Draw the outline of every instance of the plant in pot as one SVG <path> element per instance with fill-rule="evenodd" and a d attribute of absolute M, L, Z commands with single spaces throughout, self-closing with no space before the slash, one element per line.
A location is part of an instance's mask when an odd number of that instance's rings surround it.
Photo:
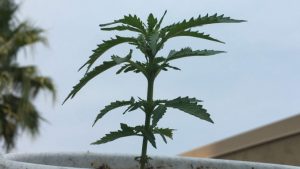
<path fill-rule="evenodd" d="M 223 42 L 206 34 L 191 29 L 209 24 L 224 23 L 235 23 L 244 22 L 244 20 L 238 20 L 229 18 L 222 15 L 211 15 L 201 16 L 182 21 L 168 26 L 162 27 L 162 22 L 166 13 L 159 19 L 150 14 L 145 22 L 135 15 L 128 15 L 123 18 L 107 24 L 100 24 L 101 30 L 106 31 L 129 31 L 138 34 L 134 37 L 117 36 L 98 45 L 88 60 L 79 70 L 87 67 L 86 73 L 79 83 L 73 87 L 73 89 L 67 97 L 64 102 L 68 99 L 73 97 L 91 80 L 105 71 L 116 66 L 120 66 L 116 74 L 132 72 L 142 74 L 147 81 L 147 99 L 137 98 L 132 97 L 128 100 L 115 101 L 104 107 L 96 117 L 94 124 L 110 111 L 122 107 L 127 107 L 123 114 L 139 109 L 145 114 L 144 124 L 132 127 L 122 123 L 120 130 L 111 132 L 92 144 L 103 144 L 121 138 L 131 136 L 140 136 L 143 138 L 141 151 L 141 155 L 136 158 L 140 164 L 140 169 L 144 169 L 150 158 L 147 155 L 147 147 L 149 142 L 156 149 L 156 135 L 160 136 L 166 144 L 168 138 L 172 139 L 174 129 L 157 127 L 159 122 L 166 112 L 168 108 L 172 108 L 180 110 L 207 122 L 214 123 L 210 116 L 200 103 L 201 101 L 195 98 L 189 97 L 180 97 L 170 100 L 153 100 L 154 83 L 157 76 L 164 71 L 173 70 L 181 70 L 177 67 L 171 65 L 172 61 L 188 57 L 197 56 L 209 56 L 225 52 L 224 51 L 212 50 L 194 50 L 188 47 L 177 50 L 171 50 L 167 56 L 161 56 L 157 54 L 161 51 L 166 43 L 172 38 L 185 36 L 203 39 L 219 43 Z M 125 43 L 127 43 L 133 46 L 144 55 L 138 60 L 132 59 L 133 52 L 132 48 L 127 55 L 123 57 L 115 55 L 111 56 L 111 60 L 105 61 L 91 70 L 94 63 L 107 51 L 113 47 Z"/>
<path fill-rule="evenodd" d="M 105 71 L 113 67 L 120 66 L 116 74 L 132 72 L 143 74 L 147 82 L 147 98 L 145 99 L 132 97 L 128 100 L 115 101 L 104 107 L 97 116 L 94 122 L 94 125 L 106 114 L 115 109 L 122 107 L 127 107 L 124 113 L 140 109 L 145 114 L 144 124 L 132 127 L 125 124 L 121 124 L 121 130 L 111 132 L 92 144 L 103 144 L 121 138 L 131 136 L 139 136 L 143 138 L 140 157 L 117 155 L 110 155 L 90 153 L 72 153 L 32 154 L 6 155 L 5 158 L 10 160 L 2 160 L 0 157 L 0 168 L 11 169 L 17 168 L 36 169 L 55 169 L 88 168 L 105 169 L 109 168 L 114 169 L 143 169 L 147 168 L 174 169 L 186 169 L 184 168 L 197 169 L 205 168 L 212 169 L 251 169 L 255 168 L 268 169 L 299 169 L 299 167 L 243 162 L 207 159 L 156 157 L 148 157 L 147 152 L 148 142 L 156 149 L 156 136 L 162 137 L 163 141 L 167 142 L 167 138 L 172 138 L 174 130 L 169 128 L 160 128 L 158 125 L 168 108 L 174 108 L 208 122 L 213 122 L 210 116 L 200 103 L 201 101 L 192 97 L 179 97 L 169 100 L 162 99 L 158 100 L 154 100 L 153 94 L 154 88 L 154 83 L 157 76 L 164 71 L 172 69 L 177 70 L 181 70 L 171 65 L 172 61 L 193 56 L 208 56 L 223 53 L 225 51 L 209 50 L 193 50 L 189 47 L 184 48 L 177 50 L 171 50 L 167 56 L 160 56 L 158 53 L 170 39 L 183 36 L 198 38 L 215 42 L 224 43 L 208 35 L 192 29 L 209 24 L 224 23 L 234 23 L 245 22 L 242 20 L 237 20 L 221 15 L 208 15 L 196 17 L 163 27 L 162 22 L 166 13 L 159 19 L 150 14 L 145 23 L 135 15 L 128 15 L 123 18 L 107 24 L 100 25 L 103 31 L 131 31 L 138 35 L 131 37 L 117 36 L 100 44 L 93 52 L 86 63 L 80 69 L 87 67 L 86 74 L 73 89 L 64 101 L 64 103 L 69 99 L 74 97 L 88 82 Z M 133 49 L 124 57 L 113 55 L 109 61 L 105 61 L 92 69 L 93 64 L 110 49 L 116 46 L 125 43 L 130 44 L 145 55 L 137 60 L 132 59 Z"/>

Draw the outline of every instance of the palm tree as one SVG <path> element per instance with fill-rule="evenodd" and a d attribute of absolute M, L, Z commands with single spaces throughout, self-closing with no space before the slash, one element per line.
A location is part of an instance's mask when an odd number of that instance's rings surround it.
<path fill-rule="evenodd" d="M 34 135 L 38 134 L 40 121 L 43 120 L 39 112 L 35 107 L 32 101 L 42 90 L 46 90 L 53 94 L 53 98 L 55 98 L 55 88 L 50 78 L 39 75 L 37 68 L 31 65 L 27 66 L 20 66 L 17 62 L 17 57 L 20 50 L 40 42 L 46 43 L 46 38 L 42 36 L 43 30 L 30 25 L 28 22 L 20 22 L 16 19 L 15 14 L 19 6 L 10 0 L 1 0 L 0 3 L 0 139 L 3 143 L 3 147 L 8 151 L 14 148 L 17 136 L 21 131 L 27 131 L 31 134 Z"/>

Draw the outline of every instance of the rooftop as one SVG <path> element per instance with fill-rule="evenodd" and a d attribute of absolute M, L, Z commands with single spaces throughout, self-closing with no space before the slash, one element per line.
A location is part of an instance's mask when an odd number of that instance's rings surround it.
<path fill-rule="evenodd" d="M 255 146 L 287 137 L 298 134 L 300 134 L 300 114 L 262 127 L 240 134 L 220 141 L 201 147 L 197 148 L 193 150 L 179 154 L 182 156 L 199 157 L 214 158 L 238 151 Z"/>

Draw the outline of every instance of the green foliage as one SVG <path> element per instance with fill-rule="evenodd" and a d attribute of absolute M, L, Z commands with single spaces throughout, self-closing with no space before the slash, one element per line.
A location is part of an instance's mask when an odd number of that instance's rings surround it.
<path fill-rule="evenodd" d="M 244 20 L 238 20 L 232 19 L 229 17 L 224 17 L 224 15 L 219 15 L 215 14 L 210 16 L 207 13 L 207 15 L 202 17 L 200 14 L 197 18 L 192 18 L 188 20 L 184 20 L 181 22 L 176 23 L 162 28 L 162 32 L 166 32 L 168 38 L 176 36 L 176 34 L 191 28 L 202 26 L 209 24 L 224 23 L 235 23 L 244 22 Z"/>
<path fill-rule="evenodd" d="M 208 114 L 206 109 L 203 108 L 203 106 L 198 104 L 201 101 L 194 98 L 184 97 L 185 98 L 178 97 L 178 98 L 171 100 L 169 100 L 157 101 L 162 104 L 163 103 L 165 107 L 170 107 L 176 109 L 178 109 L 184 112 L 197 117 L 203 120 L 213 123 L 212 119 L 210 118 L 210 114 Z"/>
<path fill-rule="evenodd" d="M 148 32 L 152 32 L 154 29 L 154 28 L 156 25 L 158 21 L 157 18 L 154 17 L 153 14 L 151 14 L 148 16 L 147 23 L 148 29 L 147 30 Z"/>
<path fill-rule="evenodd" d="M 171 138 L 169 139 L 173 139 L 173 133 L 174 129 L 164 128 L 158 128 L 156 126 L 153 130 L 154 135 L 155 134 L 159 134 L 162 138 L 165 143 L 167 143 L 167 141 L 166 137 Z"/>
<path fill-rule="evenodd" d="M 18 7 L 12 0 L 1 0 L 0 3 L 0 139 L 3 143 L 3 147 L 8 151 L 14 148 L 15 142 L 21 131 L 28 131 L 32 136 L 38 134 L 40 122 L 44 120 L 41 116 L 39 111 L 34 107 L 33 100 L 42 91 L 49 91 L 55 100 L 55 88 L 50 78 L 40 75 L 36 67 L 31 65 L 25 66 L 20 66 L 17 61 L 18 53 L 26 47 L 28 47 L 38 43 L 47 43 L 46 39 L 43 35 L 43 30 L 30 24 L 29 22 L 20 21 L 15 17 Z"/>
<path fill-rule="evenodd" d="M 64 102 L 69 98 L 73 98 L 80 89 L 92 79 L 107 70 L 117 65 L 121 65 L 116 74 L 132 72 L 143 74 L 146 78 L 148 83 L 146 100 L 141 99 L 137 100 L 132 98 L 128 101 L 116 101 L 102 109 L 96 118 L 94 124 L 111 110 L 124 106 L 128 106 L 124 113 L 139 109 L 145 113 L 145 124 L 140 126 L 132 127 L 125 124 L 121 124 L 121 129 L 117 131 L 107 134 L 102 138 L 92 144 L 100 144 L 108 142 L 128 136 L 141 136 L 143 140 L 141 157 L 139 159 L 141 165 L 140 169 L 145 169 L 145 164 L 148 160 L 147 153 L 147 146 L 148 142 L 156 149 L 156 140 L 155 135 L 161 136 L 164 142 L 167 143 L 167 138 L 173 139 L 173 129 L 157 127 L 159 122 L 167 111 L 167 107 L 177 109 L 206 121 L 213 123 L 210 116 L 200 103 L 201 101 L 194 98 L 186 97 L 179 97 L 172 100 L 153 100 L 153 91 L 155 78 L 163 71 L 167 71 L 171 69 L 176 70 L 180 70 L 180 68 L 170 65 L 170 61 L 193 56 L 209 56 L 226 52 L 211 49 L 193 50 L 189 47 L 183 48 L 180 50 L 171 50 L 167 56 L 157 56 L 157 53 L 162 50 L 166 42 L 172 38 L 184 36 L 197 38 L 214 42 L 223 43 L 223 42 L 206 34 L 192 29 L 209 24 L 224 23 L 234 23 L 245 22 L 242 20 L 237 20 L 221 15 L 201 16 L 173 24 L 163 27 L 161 25 L 166 14 L 166 11 L 159 20 L 150 13 L 145 24 L 141 19 L 135 15 L 128 15 L 123 18 L 107 24 L 100 24 L 101 30 L 108 31 L 130 31 L 137 34 L 132 37 L 125 37 L 117 36 L 113 39 L 105 41 L 96 48 L 87 61 L 80 69 L 87 66 L 87 71 L 85 75 L 73 89 Z M 144 54 L 144 58 L 137 58 L 137 60 L 132 60 L 132 50 L 127 56 L 123 58 L 117 56 L 113 56 L 111 61 L 106 61 L 92 70 L 89 70 L 92 66 L 105 52 L 114 47 L 124 43 L 131 45 Z"/>
<path fill-rule="evenodd" d="M 105 106 L 105 108 L 101 110 L 99 114 L 97 116 L 94 122 L 93 126 L 94 126 L 96 122 L 100 119 L 106 114 L 110 111 L 115 109 L 121 107 L 128 105 L 130 105 L 134 104 L 134 99 L 133 97 L 128 101 L 119 101 L 113 102 L 109 105 Z"/>
<path fill-rule="evenodd" d="M 122 24 L 122 26 L 125 26 L 133 28 L 137 31 L 135 32 L 143 33 L 147 32 L 146 31 L 143 23 L 140 18 L 135 15 L 134 16 L 130 15 L 126 16 L 125 15 L 123 19 L 115 20 L 114 22 L 105 24 L 100 24 L 100 27 L 104 27 L 116 24 Z M 102 30 L 109 30 L 111 29 L 106 28 L 102 28 Z M 112 30 L 114 30 L 113 28 Z"/>
<path fill-rule="evenodd" d="M 217 54 L 222 53 L 226 53 L 223 51 L 207 50 L 199 50 L 193 51 L 191 48 L 187 47 L 185 48 L 184 48 L 179 51 L 171 50 L 169 54 L 166 59 L 166 62 L 173 60 L 182 58 L 186 57 L 197 56 L 208 56 Z"/>
<path fill-rule="evenodd" d="M 147 101 L 141 100 L 138 101 L 132 104 L 127 108 L 123 114 L 127 113 L 125 112 L 130 112 L 138 109 L 139 108 L 143 111 L 145 111 L 145 107 L 147 103 L 145 102 Z"/>
<path fill-rule="evenodd" d="M 99 140 L 91 144 L 101 144 L 109 142 L 123 137 L 132 136 L 137 136 L 137 134 L 134 128 L 130 127 L 125 124 L 121 123 L 121 130 L 115 131 L 116 132 L 111 132 L 108 134 L 107 134 Z"/>
<path fill-rule="evenodd" d="M 149 141 L 154 148 L 157 148 L 156 145 L 155 137 L 153 131 L 148 129 L 145 127 L 144 128 L 142 131 L 142 134 L 145 139 Z"/>
<path fill-rule="evenodd" d="M 69 98 L 73 98 L 80 89 L 84 86 L 92 79 L 98 75 L 111 68 L 115 66 L 124 62 L 127 62 L 131 58 L 132 52 L 131 50 L 128 55 L 126 57 L 122 58 L 115 55 L 111 57 L 112 61 L 104 61 L 103 64 L 100 65 L 96 67 L 91 71 L 86 73 L 86 75 L 82 78 L 78 84 L 73 87 L 73 89 L 64 101 L 64 102 Z"/>
<path fill-rule="evenodd" d="M 186 36 L 191 37 L 199 38 L 201 39 L 208 40 L 221 43 L 225 43 L 217 39 L 213 38 L 208 34 L 201 33 L 197 31 L 185 30 L 187 31 L 183 31 L 179 32 L 172 36 L 171 35 L 167 37 L 169 38 L 167 39 L 170 39 L 174 37 Z"/>
<path fill-rule="evenodd" d="M 80 70 L 87 65 L 88 66 L 87 71 L 89 71 L 89 70 L 95 61 L 103 54 L 108 50 L 113 47 L 123 43 L 134 43 L 136 42 L 135 38 L 127 37 L 116 36 L 116 38 L 114 39 L 112 38 L 111 40 L 103 41 L 103 43 L 97 46 L 99 47 L 94 50 L 93 49 L 93 54 L 89 57 L 90 59 L 78 70 Z"/>
<path fill-rule="evenodd" d="M 160 106 L 159 104 L 155 110 L 154 110 L 152 114 L 153 114 L 152 117 L 152 126 L 157 126 L 158 121 L 161 119 L 166 112 L 167 108 L 165 105 L 160 104 Z"/>

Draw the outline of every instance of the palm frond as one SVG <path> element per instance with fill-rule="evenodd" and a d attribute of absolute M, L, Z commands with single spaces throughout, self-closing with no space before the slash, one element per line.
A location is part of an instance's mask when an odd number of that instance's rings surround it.
<path fill-rule="evenodd" d="M 23 93 L 23 98 L 30 98 L 28 97 L 34 98 L 37 96 L 40 91 L 45 90 L 49 91 L 52 95 L 53 100 L 55 100 L 56 96 L 56 92 L 55 87 L 51 79 L 51 78 L 38 75 L 38 74 L 37 70 L 35 66 L 19 66 L 17 64 L 13 65 L 12 65 L 8 68 L 0 69 L 2 71 L 6 72 L 11 79 L 12 79 L 12 83 L 14 90 L 18 92 Z"/>
<path fill-rule="evenodd" d="M 10 94 L 6 95 L 2 95 L 2 102 L 0 105 L 0 135 L 4 138 L 5 142 L 6 149 L 9 150 L 14 147 L 15 141 L 16 136 L 17 138 L 18 132 L 19 130 L 23 131 L 27 131 L 33 136 L 35 136 L 39 131 L 39 127 L 41 119 L 42 119 L 39 114 L 40 114 L 35 108 L 33 104 L 32 104 L 30 100 L 24 100 L 23 98 Z"/>
<path fill-rule="evenodd" d="M 28 22 L 24 22 L 20 24 L 5 38 L 0 46 L 0 56 L 8 56 L 12 57 L 12 56 L 16 55 L 19 50 L 20 49 L 24 47 L 34 45 L 32 44 L 40 43 L 47 44 L 47 40 L 43 35 L 42 37 L 43 30 L 38 28 L 32 27 Z"/>
<path fill-rule="evenodd" d="M 3 78 L 6 82 L 3 86 L 1 77 L 0 100 L 0 140 L 3 140 L 4 148 L 8 151 L 13 148 L 18 134 L 23 131 L 27 131 L 34 136 L 38 134 L 40 121 L 44 118 L 40 117 L 40 113 L 35 107 L 31 100 L 42 90 L 48 90 L 53 94 L 53 98 L 55 98 L 55 88 L 50 78 L 39 75 L 36 66 L 22 66 L 18 65 L 18 59 L 17 61 L 18 52 L 26 47 L 32 47 L 32 45 L 39 43 L 47 44 L 47 40 L 43 34 L 43 30 L 33 25 L 26 21 L 21 22 L 16 18 L 15 14 L 18 8 L 14 1 L 8 0 L 1 0 L 0 3 L 0 73 Z"/>
<path fill-rule="evenodd" d="M 6 31 L 8 30 L 12 23 L 10 22 L 14 21 L 15 18 L 14 15 L 18 8 L 18 6 L 9 0 L 1 0 L 0 3 L 0 32 Z"/>

